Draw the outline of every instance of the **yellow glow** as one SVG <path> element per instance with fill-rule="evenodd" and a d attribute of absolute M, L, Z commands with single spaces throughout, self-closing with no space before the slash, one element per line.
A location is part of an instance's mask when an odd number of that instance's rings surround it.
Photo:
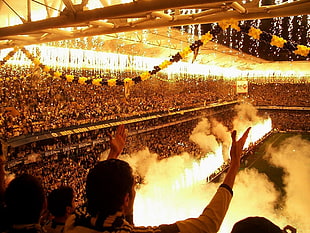
<path fill-rule="evenodd" d="M 161 64 L 165 62 L 167 58 L 157 58 L 137 56 L 132 56 L 131 63 L 128 63 L 128 55 L 124 54 L 111 53 L 89 50 L 54 47 L 43 45 L 34 45 L 25 47 L 32 53 L 38 48 L 39 48 L 41 52 L 40 63 L 47 65 L 56 70 L 60 67 L 83 68 L 101 70 L 105 70 L 107 66 L 112 70 L 122 71 L 123 70 L 134 70 L 143 72 L 147 72 L 153 69 L 153 67 Z M 310 75 L 308 66 L 301 64 L 296 69 L 294 65 L 282 65 L 280 70 L 278 64 L 274 65 L 273 63 L 262 65 L 258 65 L 257 69 L 253 70 L 240 70 L 234 67 L 224 68 L 221 66 L 181 62 L 170 64 L 160 72 L 167 74 L 169 78 L 174 76 L 179 77 L 180 74 L 187 74 L 202 75 L 208 78 L 208 76 L 219 77 L 229 80 L 244 78 L 248 80 L 256 78 L 279 80 L 292 79 L 297 80 L 303 78 L 308 78 Z M 28 66 L 33 64 L 25 55 L 18 51 L 6 64 L 11 65 Z M 0 51 L 0 59 L 2 59 L 13 49 L 4 49 Z"/>
<path fill-rule="evenodd" d="M 178 165 L 175 172 L 171 172 L 172 168 L 165 165 L 169 162 L 159 161 L 156 170 L 160 175 L 151 174 L 154 176 L 149 183 L 141 185 L 140 189 L 137 190 L 134 209 L 134 221 L 136 225 L 150 226 L 165 223 L 170 223 L 190 217 L 197 217 L 202 211 L 203 205 L 205 205 L 204 200 L 194 200 L 190 197 L 199 189 L 206 186 L 206 178 L 214 173 L 219 173 L 221 168 L 224 164 L 222 153 L 222 144 L 218 144 L 218 146 L 214 153 L 209 153 L 198 161 L 194 160 L 182 169 L 180 167 L 180 158 L 177 158 L 173 163 Z M 255 142 L 271 131 L 272 127 L 271 119 L 269 118 L 250 126 L 252 127 L 246 143 L 245 148 L 251 143 Z M 172 157 L 167 159 L 176 159 Z M 189 197 L 184 199 L 185 195 Z M 164 178 L 160 178 L 161 174 Z M 158 170 L 163 169 L 163 171 L 158 171 Z"/>
<path fill-rule="evenodd" d="M 102 5 L 104 4 L 100 3 L 104 1 L 90 1 L 92 0 L 88 1 L 87 8 L 91 10 L 92 9 L 104 7 L 112 5 L 114 5 L 128 3 L 133 2 L 133 0 L 106 0 L 106 5 Z"/>
<path fill-rule="evenodd" d="M 102 1 L 88 1 L 88 4 L 85 6 L 90 10 L 98 8 L 102 8 L 103 6 L 101 2 Z"/>
<path fill-rule="evenodd" d="M 251 142 L 252 143 L 253 143 L 257 141 L 261 138 L 267 133 L 265 132 L 270 132 L 272 129 L 272 122 L 270 118 L 268 118 L 255 125 L 253 125 L 249 133 L 248 138 L 244 146 L 244 148 L 247 148 Z"/>

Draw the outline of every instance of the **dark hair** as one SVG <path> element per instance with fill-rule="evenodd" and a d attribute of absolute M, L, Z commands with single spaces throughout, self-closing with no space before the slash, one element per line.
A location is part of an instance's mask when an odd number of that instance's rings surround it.
<path fill-rule="evenodd" d="M 66 212 L 66 207 L 68 206 L 72 206 L 72 202 L 74 197 L 74 192 L 72 188 L 68 186 L 62 186 L 57 189 L 52 190 L 47 199 L 48 203 L 48 209 L 51 213 L 53 215 L 56 217 L 60 217 L 65 216 Z"/>
<path fill-rule="evenodd" d="M 8 186 L 5 192 L 5 202 L 7 209 L 10 221 L 10 223 L 17 224 L 25 224 L 38 223 L 45 199 L 45 194 L 42 186 L 40 181 L 35 177 L 31 175 L 27 174 L 22 174 L 11 181 Z"/>
<path fill-rule="evenodd" d="M 87 204 L 88 212 L 92 215 L 100 214 L 102 216 L 106 216 L 114 214 L 121 209 L 126 193 L 131 193 L 132 188 L 134 184 L 134 178 L 132 173 L 132 169 L 128 163 L 124 161 L 116 159 L 110 159 L 103 161 L 99 162 L 93 169 L 91 169 L 87 177 L 86 186 L 86 190 Z"/>
<path fill-rule="evenodd" d="M 283 231 L 276 225 L 269 220 L 263 217 L 248 217 L 234 224 L 233 228 L 231 232 L 232 233 L 278 233 L 282 233 Z"/>

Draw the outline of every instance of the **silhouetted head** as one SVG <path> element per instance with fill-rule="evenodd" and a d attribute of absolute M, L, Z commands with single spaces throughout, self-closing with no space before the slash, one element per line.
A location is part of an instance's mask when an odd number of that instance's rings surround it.
<path fill-rule="evenodd" d="M 5 192 L 5 203 L 7 207 L 8 215 L 11 224 L 27 224 L 38 223 L 44 205 L 45 199 L 45 194 L 42 186 L 40 181 L 35 177 L 31 175 L 27 174 L 23 174 L 13 179 L 9 184 Z"/>
<path fill-rule="evenodd" d="M 124 161 L 116 159 L 111 159 L 99 162 L 93 169 L 91 169 L 87 177 L 86 186 L 86 194 L 88 207 L 88 211 L 91 215 L 95 215 L 99 214 L 103 216 L 107 216 L 115 214 L 118 211 L 124 210 L 124 204 L 127 205 L 126 208 L 132 209 L 133 201 L 135 196 L 134 187 L 134 177 L 132 173 L 132 169 L 128 163 Z M 126 201 L 126 198 L 130 200 Z M 129 202 L 127 204 L 125 202 Z"/>
<path fill-rule="evenodd" d="M 263 217 L 248 217 L 234 224 L 233 228 L 231 232 L 232 233 L 283 233 L 283 231 L 276 225 L 269 220 Z"/>
<path fill-rule="evenodd" d="M 72 188 L 68 186 L 62 186 L 57 189 L 55 189 L 49 194 L 47 199 L 48 203 L 48 209 L 54 217 L 61 217 L 65 216 L 68 212 L 72 213 L 74 207 L 73 202 L 74 196 L 74 192 Z M 72 210 L 72 211 L 68 211 L 68 208 Z"/>

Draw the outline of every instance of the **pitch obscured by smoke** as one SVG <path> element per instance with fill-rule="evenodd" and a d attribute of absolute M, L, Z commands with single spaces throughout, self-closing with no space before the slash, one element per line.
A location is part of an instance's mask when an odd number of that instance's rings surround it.
<path fill-rule="evenodd" d="M 308 151 L 310 151 L 310 142 L 303 140 L 299 137 L 287 139 L 278 149 L 271 146 L 265 157 L 269 159 L 272 164 L 284 168 L 287 197 L 280 199 L 284 200 L 283 209 L 275 209 L 280 194 L 265 174 L 261 174 L 255 169 L 247 169 L 240 171 L 236 179 L 233 198 L 228 212 L 220 230 L 221 233 L 229 233 L 234 223 L 249 216 L 262 216 L 269 219 L 282 228 L 288 224 L 296 227 L 299 233 L 310 232 L 307 220 L 310 214 L 309 199 L 310 188 L 308 184 L 310 173 L 310 157 Z M 214 194 L 220 183 L 208 183 L 204 181 L 190 184 L 191 182 L 188 177 L 199 175 L 194 173 L 198 169 L 195 158 L 186 153 L 158 161 L 157 156 L 146 150 L 136 155 L 132 155 L 126 158 L 144 177 L 144 183 L 137 191 L 134 216 L 136 225 L 156 225 L 164 223 L 170 223 L 191 217 L 198 217 Z M 217 146 L 221 143 L 227 143 L 227 149 L 230 145 L 230 134 L 225 126 L 212 120 L 202 119 L 190 138 L 206 151 L 215 151 Z M 244 104 L 244 108 L 239 106 L 240 110 L 234 122 L 235 128 L 241 132 L 256 122 L 261 121 L 260 117 L 254 116 L 258 112 L 251 106 Z"/>
<path fill-rule="evenodd" d="M 282 142 L 278 148 L 271 147 L 265 157 L 274 165 L 283 168 L 286 174 L 284 179 L 286 195 L 283 213 L 288 219 L 290 223 L 300 229 L 298 232 L 310 232 L 310 225 L 308 220 L 310 219 L 310 203 L 309 205 L 310 197 L 310 187 L 309 183 L 310 177 L 310 142 L 304 139 L 300 135 L 298 136 L 291 137 Z"/>
<path fill-rule="evenodd" d="M 240 172 L 239 173 L 236 179 L 235 185 L 233 189 L 234 191 L 234 196 L 220 231 L 222 233 L 229 233 L 231 230 L 234 223 L 240 220 L 250 216 L 263 216 L 269 219 L 273 220 L 276 216 L 274 209 L 274 205 L 277 200 L 279 194 L 276 190 L 273 184 L 269 181 L 267 176 L 258 172 L 256 169 L 247 169 Z"/>
<path fill-rule="evenodd" d="M 285 189 L 287 196 L 284 200 L 284 209 L 280 210 L 274 210 L 280 194 L 265 174 L 260 173 L 255 169 L 247 169 L 240 171 L 236 179 L 234 190 L 234 195 L 228 212 L 220 230 L 221 233 L 229 233 L 234 223 L 249 216 L 262 216 L 269 219 L 282 228 L 287 225 L 291 225 L 296 227 L 300 233 L 304 233 L 309 232 L 309 226 L 308 222 L 310 210 L 309 207 L 309 186 L 306 184 L 310 177 L 310 159 L 308 151 L 310 150 L 310 142 L 294 137 L 284 142 L 279 149 L 271 148 L 267 154 L 271 158 L 272 163 L 285 169 L 286 175 L 284 179 L 286 183 Z M 137 168 L 148 167 L 145 176 L 146 183 L 138 190 L 136 202 L 142 203 L 136 203 L 135 218 L 136 225 L 157 225 L 163 223 L 170 223 L 191 217 L 197 217 L 202 211 L 205 206 L 211 199 L 216 190 L 219 185 L 214 183 L 208 184 L 204 182 L 196 183 L 188 187 L 184 187 L 178 182 L 186 169 L 190 168 L 194 158 L 187 154 L 176 156 L 156 162 L 155 156 L 150 154 L 153 160 L 150 164 L 148 159 L 143 160 L 144 162 L 135 162 Z"/>
<path fill-rule="evenodd" d="M 270 146 L 264 158 L 274 165 L 283 168 L 285 172 L 284 178 L 286 195 L 283 199 L 283 208 L 275 210 L 275 206 L 277 202 L 279 193 L 276 190 L 271 182 L 266 175 L 258 173 L 255 169 L 248 169 L 240 172 L 237 177 L 234 189 L 235 194 L 223 225 L 222 232 L 230 232 L 233 223 L 249 216 L 262 216 L 267 218 L 282 228 L 287 225 L 291 225 L 297 228 L 297 233 L 303 233 L 310 232 L 310 226 L 308 220 L 310 217 L 310 206 L 309 204 L 310 198 L 309 194 L 310 188 L 307 184 L 310 179 L 310 157 L 309 153 L 310 147 L 310 142 L 301 138 L 300 136 L 295 136 L 287 139 L 276 148 Z"/>

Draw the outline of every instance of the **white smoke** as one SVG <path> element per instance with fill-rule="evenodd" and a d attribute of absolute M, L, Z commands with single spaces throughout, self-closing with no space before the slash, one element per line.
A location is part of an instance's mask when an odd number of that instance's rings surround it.
<path fill-rule="evenodd" d="M 238 131 L 242 131 L 243 132 L 249 127 L 253 125 L 261 120 L 261 119 L 262 118 L 257 115 L 258 111 L 254 106 L 248 103 L 243 103 L 235 106 L 235 109 L 237 113 L 237 115 L 233 121 L 234 128 Z"/>
<path fill-rule="evenodd" d="M 258 111 L 254 106 L 249 103 L 245 102 L 246 103 L 242 103 L 235 106 L 235 111 L 237 112 L 237 116 L 234 118 L 233 123 L 233 128 L 238 131 L 237 132 L 237 138 L 238 138 L 245 132 L 248 127 L 253 127 L 253 126 L 263 122 L 266 119 L 262 118 L 264 117 L 258 116 Z M 249 138 L 251 138 L 251 131 L 253 132 L 253 130 L 251 130 L 249 134 Z"/>
<path fill-rule="evenodd" d="M 309 194 L 310 190 L 310 186 L 307 184 L 310 179 L 310 158 L 309 154 L 310 146 L 310 142 L 303 139 L 299 136 L 288 138 L 276 148 L 270 147 L 266 153 L 265 158 L 269 160 L 273 165 L 283 168 L 285 172 L 284 178 L 286 197 L 284 197 L 284 208 L 276 210 L 274 208 L 277 202 L 280 193 L 274 188 L 273 184 L 266 175 L 258 173 L 255 169 L 247 169 L 238 173 L 236 180 L 234 190 L 234 196 L 220 232 L 225 233 L 230 231 L 234 223 L 249 216 L 261 216 L 266 217 L 281 228 L 287 225 L 291 225 L 297 228 L 297 233 L 303 233 L 310 232 L 310 226 L 308 220 L 310 216 Z"/>
<path fill-rule="evenodd" d="M 145 150 L 139 151 L 131 155 L 121 155 L 119 158 L 126 161 L 130 164 L 134 171 L 137 171 L 139 176 L 144 177 L 145 177 L 150 170 L 158 163 L 156 163 L 158 156 L 158 155 L 154 153 L 151 153 L 148 148 L 143 149 Z"/>
<path fill-rule="evenodd" d="M 212 133 L 221 143 L 223 147 L 222 149 L 223 157 L 224 161 L 227 161 L 229 157 L 229 153 L 231 142 L 231 134 L 226 126 L 214 119 L 212 119 Z"/>
<path fill-rule="evenodd" d="M 211 151 L 215 151 L 215 148 L 217 148 L 218 144 L 215 137 L 212 135 L 209 134 L 211 133 L 210 128 L 211 126 L 207 118 L 202 118 L 193 131 L 191 137 L 190 135 L 190 140 L 191 140 L 198 145 L 201 149 L 203 151 L 206 153 Z"/>
<path fill-rule="evenodd" d="M 275 149 L 271 146 L 266 156 L 270 162 L 276 166 L 284 168 L 285 174 L 284 180 L 286 195 L 283 213 L 288 219 L 292 225 L 294 225 L 298 228 L 298 232 L 310 232 L 310 225 L 308 220 L 310 219 L 310 208 L 309 199 L 310 188 L 309 184 L 310 176 L 310 142 L 301 138 L 300 134 L 299 136 L 291 137 L 287 139 L 280 144 L 279 148 Z"/>
<path fill-rule="evenodd" d="M 274 186 L 272 182 L 268 180 L 268 177 L 264 174 L 260 173 L 255 169 L 247 169 L 240 172 L 237 176 L 235 184 L 233 189 L 234 191 L 234 196 L 220 231 L 222 233 L 229 233 L 232 228 L 234 223 L 240 220 L 250 216 L 263 216 L 269 219 L 274 222 L 275 217 L 276 219 L 276 214 L 274 210 L 274 205 L 276 202 L 279 195 Z"/>
<path fill-rule="evenodd" d="M 201 120 L 194 129 L 189 139 L 198 145 L 201 149 L 204 154 L 211 152 L 215 153 L 221 144 L 223 147 L 223 158 L 225 162 L 228 158 L 228 148 L 231 143 L 230 133 L 228 131 L 227 127 L 226 127 L 220 123 L 213 119 L 211 119 L 211 123 L 207 118 L 202 118 Z"/>
<path fill-rule="evenodd" d="M 201 148 L 204 153 L 212 152 L 216 152 L 216 151 L 220 144 L 222 147 L 223 160 L 227 161 L 229 157 L 229 151 L 231 143 L 231 133 L 226 126 L 214 119 L 209 119 L 203 118 L 197 125 L 190 136 L 190 140 L 197 144 Z M 258 113 L 257 109 L 252 105 L 248 103 L 243 103 L 235 106 L 235 110 L 237 114 L 233 121 L 233 127 L 237 132 L 237 139 L 245 132 L 248 127 L 253 127 L 262 124 L 267 120 L 262 117 L 257 115 Z M 249 134 L 248 139 L 245 145 L 248 147 L 249 141 L 255 141 L 262 137 L 266 132 L 260 132 L 259 133 L 260 129 L 252 129 Z M 270 122 L 270 130 L 271 128 L 271 120 Z"/>
<path fill-rule="evenodd" d="M 192 156 L 184 152 L 182 155 L 170 157 L 166 159 L 159 160 L 155 163 L 151 164 L 144 178 L 143 185 L 138 188 L 135 201 L 134 212 L 134 221 L 136 225 L 156 225 L 174 222 L 178 220 L 197 216 L 197 213 L 201 213 L 208 199 L 211 199 L 213 193 L 216 189 L 216 185 L 207 186 L 205 181 L 198 183 L 194 183 L 190 180 L 185 179 L 193 176 L 187 176 L 192 169 L 194 160 Z"/>
<path fill-rule="evenodd" d="M 275 209 L 280 194 L 265 174 L 260 173 L 255 169 L 247 169 L 240 171 L 236 179 L 233 198 L 228 212 L 221 227 L 220 233 L 229 233 L 234 223 L 249 216 L 259 216 L 266 217 L 281 228 L 287 225 L 295 226 L 299 233 L 310 232 L 308 221 L 310 210 L 308 205 L 310 189 L 308 183 L 310 176 L 310 157 L 308 151 L 310 151 L 310 142 L 297 137 L 286 140 L 278 149 L 271 147 L 266 154 L 265 159 L 270 158 L 270 162 L 276 166 L 283 167 L 286 175 L 284 179 L 286 196 L 284 200 L 284 209 Z M 213 196 L 219 184 L 202 182 L 190 184 L 192 180 L 187 180 L 187 172 L 195 171 L 197 166 L 195 159 L 186 153 L 158 161 L 156 156 L 147 150 L 137 155 L 132 155 L 126 159 L 140 172 L 138 173 L 145 175 L 144 180 L 145 184 L 138 189 L 135 205 L 135 225 L 156 225 L 173 222 L 191 217 L 198 217 Z M 200 147 L 206 150 L 213 151 L 219 142 L 230 142 L 230 133 L 225 126 L 218 124 L 213 120 L 204 119 L 198 124 L 191 137 L 194 142 L 200 142 Z M 240 107 L 240 112 L 234 122 L 235 129 L 241 131 L 262 119 L 254 115 L 258 112 L 250 106 L 244 105 L 247 111 Z M 211 143 L 205 143 L 211 138 Z M 205 163 L 206 168 L 210 165 Z M 245 124 L 241 125 L 243 120 Z"/>
<path fill-rule="evenodd" d="M 287 225 L 291 225 L 297 228 L 299 233 L 305 233 L 310 231 L 308 221 L 310 211 L 308 203 L 309 199 L 309 186 L 306 184 L 310 177 L 309 155 L 306 152 L 310 150 L 310 142 L 296 138 L 291 138 L 287 146 L 281 145 L 279 150 L 272 149 L 268 153 L 275 165 L 283 167 L 286 171 L 286 175 L 284 179 L 287 184 L 285 188 L 287 195 L 285 199 L 284 209 L 280 210 L 275 210 L 275 206 L 280 194 L 265 174 L 260 173 L 255 169 L 245 169 L 238 174 L 234 188 L 234 196 L 220 231 L 222 233 L 229 233 L 234 223 L 244 218 L 251 216 L 262 216 L 267 218 L 282 228 Z M 197 217 L 202 211 L 205 206 L 211 199 L 219 184 L 205 184 L 205 182 L 197 183 L 192 186 L 185 188 L 177 189 L 179 177 L 183 174 L 186 167 L 190 167 L 193 160 L 191 156 L 184 154 L 181 156 L 176 156 L 159 161 L 153 164 L 148 164 L 149 168 L 146 174 L 146 185 L 142 186 L 137 195 L 137 202 L 141 196 L 147 196 L 148 198 L 141 206 L 145 206 L 135 211 L 135 222 L 139 225 L 157 225 L 163 223 L 170 223 L 191 217 Z M 141 220 L 142 217 L 149 220 Z M 291 155 L 294 149 L 294 156 Z"/>

